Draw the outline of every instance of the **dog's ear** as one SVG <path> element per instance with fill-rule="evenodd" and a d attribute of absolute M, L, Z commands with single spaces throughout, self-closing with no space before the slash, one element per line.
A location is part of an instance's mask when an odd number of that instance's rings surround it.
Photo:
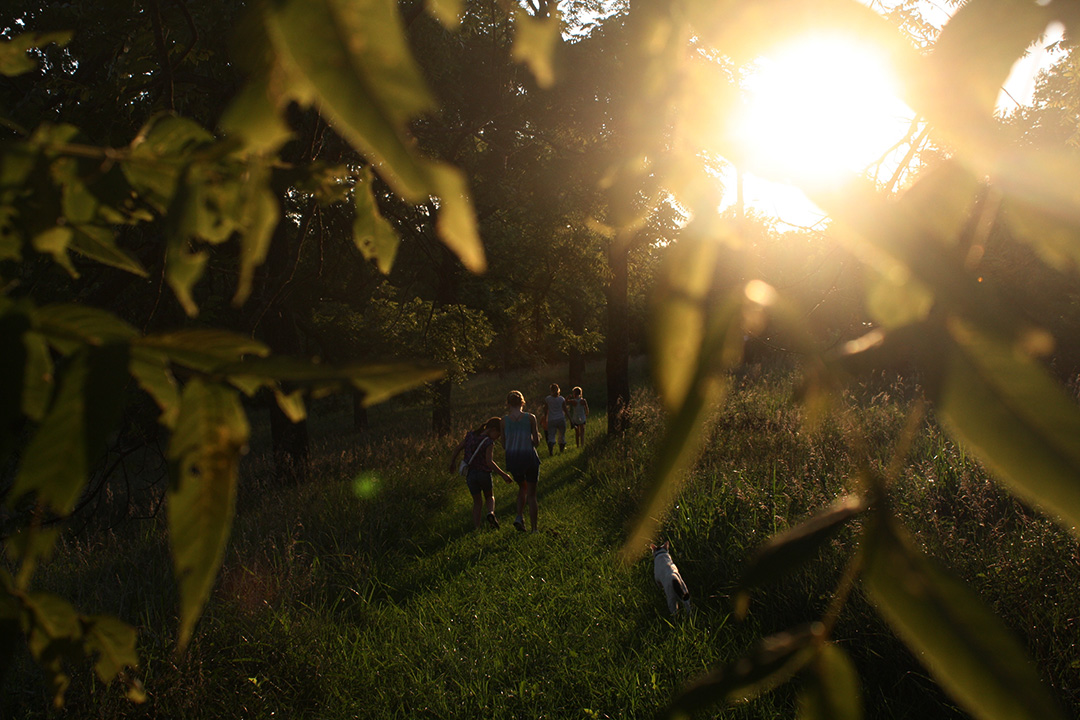
<path fill-rule="evenodd" d="M 654 544 L 650 543 L 649 546 L 650 553 L 651 552 L 655 552 L 657 548 L 656 547 Z"/>
<path fill-rule="evenodd" d="M 661 547 L 666 550 L 670 550 L 670 542 L 667 540 L 665 540 Z"/>

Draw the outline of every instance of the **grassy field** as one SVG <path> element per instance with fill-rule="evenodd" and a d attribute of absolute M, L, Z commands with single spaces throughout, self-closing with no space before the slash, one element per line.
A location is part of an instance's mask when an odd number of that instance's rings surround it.
<path fill-rule="evenodd" d="M 652 578 L 649 559 L 621 567 L 614 556 L 639 499 L 662 423 L 658 405 L 645 387 L 635 392 L 630 435 L 615 441 L 606 439 L 600 377 L 589 376 L 584 387 L 593 409 L 586 447 L 549 458 L 541 451 L 540 532 L 528 535 L 512 529 L 514 487 L 495 482 L 501 530 L 473 530 L 464 483 L 446 470 L 456 437 L 437 439 L 427 435 L 424 409 L 392 403 L 371 412 L 373 431 L 361 437 L 341 430 L 349 425 L 346 408 L 329 406 L 315 425 L 318 445 L 309 482 L 276 487 L 266 460 L 255 453 L 245 464 L 237 518 L 222 575 L 188 654 L 174 656 L 175 604 L 164 530 L 158 520 L 127 523 L 107 532 L 70 537 L 40 580 L 45 586 L 72 598 L 83 611 L 114 613 L 140 627 L 140 669 L 150 700 L 140 707 L 127 704 L 119 690 L 93 684 L 86 669 L 75 669 L 66 709 L 54 712 L 34 667 L 23 658 L 0 687 L 0 717 L 315 718 L 652 718 L 680 686 L 707 668 L 736 658 L 762 636 L 821 616 L 851 545 L 842 535 L 805 571 L 755 596 L 748 619 L 736 622 L 729 604 L 740 571 L 753 547 L 841 496 L 852 473 L 849 446 L 861 442 L 886 464 L 903 431 L 914 390 L 898 382 L 860 389 L 844 398 L 850 417 L 808 433 L 789 399 L 793 378 L 786 373 L 754 372 L 741 376 L 663 530 L 694 596 L 697 613 L 672 622 Z M 1076 541 L 1002 494 L 973 462 L 928 422 L 917 435 L 896 490 L 902 514 L 924 548 L 973 585 L 1027 644 L 1046 678 L 1073 714 L 1080 708 L 1080 651 L 1075 647 L 1080 606 L 1080 553 Z M 842 614 L 835 637 L 859 668 L 868 718 L 962 717 L 856 592 Z M 542 396 L 554 370 L 476 378 L 461 392 L 460 430 L 500 411 L 507 389 L 518 388 L 531 398 Z M 794 717 L 797 682 L 743 705 L 716 711 L 717 718 Z"/>

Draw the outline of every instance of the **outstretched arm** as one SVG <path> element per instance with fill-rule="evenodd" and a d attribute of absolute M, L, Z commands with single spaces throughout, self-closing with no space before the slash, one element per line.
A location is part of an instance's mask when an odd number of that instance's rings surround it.
<path fill-rule="evenodd" d="M 494 442 L 493 444 L 488 445 L 485 452 L 485 458 L 488 468 L 492 471 L 497 473 L 508 482 L 512 482 L 513 478 L 496 464 L 493 458 L 493 454 Z"/>

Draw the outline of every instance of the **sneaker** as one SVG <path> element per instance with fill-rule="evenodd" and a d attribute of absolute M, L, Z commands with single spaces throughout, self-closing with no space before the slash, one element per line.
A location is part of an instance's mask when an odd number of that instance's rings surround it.
<path fill-rule="evenodd" d="M 487 516 L 487 521 L 494 529 L 498 529 L 500 527 L 500 523 L 494 513 L 489 513 Z"/>
<path fill-rule="evenodd" d="M 527 531 L 526 530 L 525 524 L 522 518 L 518 518 L 513 522 L 514 526 L 518 531 L 523 532 Z"/>

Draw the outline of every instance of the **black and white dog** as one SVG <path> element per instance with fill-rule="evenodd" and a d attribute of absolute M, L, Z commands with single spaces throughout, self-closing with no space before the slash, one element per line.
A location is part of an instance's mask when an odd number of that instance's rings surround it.
<path fill-rule="evenodd" d="M 666 541 L 658 546 L 649 544 L 653 554 L 654 578 L 656 582 L 664 591 L 669 611 L 674 616 L 681 605 L 686 613 L 692 612 L 689 591 L 670 555 L 670 543 Z"/>

